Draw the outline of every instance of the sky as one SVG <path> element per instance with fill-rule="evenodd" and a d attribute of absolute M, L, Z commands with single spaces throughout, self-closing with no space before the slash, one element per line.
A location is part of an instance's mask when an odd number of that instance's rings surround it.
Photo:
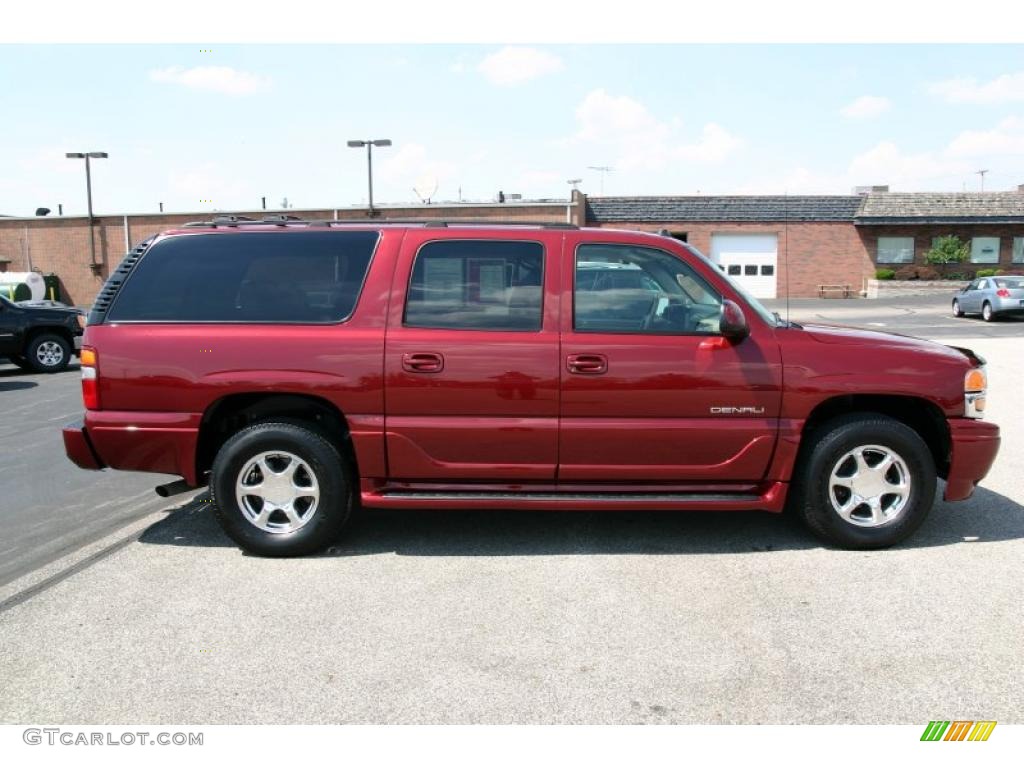
<path fill-rule="evenodd" d="M 327 208 L 365 205 L 367 196 L 366 151 L 346 147 L 347 139 L 389 138 L 394 145 L 374 151 L 374 202 L 493 201 L 499 190 L 529 198 L 567 198 L 572 178 L 589 195 L 792 194 L 848 194 L 855 185 L 888 184 L 893 191 L 974 191 L 983 183 L 986 190 L 1011 190 L 1024 183 L 1024 46 L 992 45 L 356 45 L 213 45 L 0 45 L 0 151 L 0 214 L 28 216 L 39 206 L 81 215 L 86 209 L 83 161 L 64 158 L 67 151 L 107 151 L 111 157 L 92 162 L 94 211 L 101 214 L 165 211 L 195 212 L 255 209 L 265 195 L 268 207 Z"/>

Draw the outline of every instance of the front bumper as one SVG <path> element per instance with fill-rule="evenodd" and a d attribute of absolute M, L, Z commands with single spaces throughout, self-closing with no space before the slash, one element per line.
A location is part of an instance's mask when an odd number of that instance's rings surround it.
<path fill-rule="evenodd" d="M 949 420 L 951 439 L 951 456 L 949 472 L 946 481 L 944 499 L 948 501 L 956 501 L 970 498 L 977 484 L 986 476 L 994 461 L 999 449 L 1000 441 L 999 427 L 991 422 L 964 418 Z"/>

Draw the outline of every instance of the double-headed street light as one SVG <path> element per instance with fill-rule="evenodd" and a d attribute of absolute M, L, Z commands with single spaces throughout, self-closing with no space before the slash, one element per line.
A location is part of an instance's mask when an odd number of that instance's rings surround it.
<path fill-rule="evenodd" d="M 66 157 L 70 159 L 85 159 L 86 178 L 87 186 L 87 200 L 88 214 L 91 267 L 95 269 L 97 265 L 95 253 L 95 246 L 93 232 L 93 218 L 91 186 L 90 158 L 100 159 L 107 158 L 109 153 L 103 152 L 67 152 Z"/>
<path fill-rule="evenodd" d="M 391 139 L 375 139 L 373 140 L 348 140 L 347 145 L 353 148 L 360 148 L 364 146 L 367 148 L 368 178 L 368 184 L 369 216 L 373 217 L 375 214 L 373 206 L 373 189 L 372 166 L 372 150 L 373 146 L 382 147 L 392 146 Z"/>

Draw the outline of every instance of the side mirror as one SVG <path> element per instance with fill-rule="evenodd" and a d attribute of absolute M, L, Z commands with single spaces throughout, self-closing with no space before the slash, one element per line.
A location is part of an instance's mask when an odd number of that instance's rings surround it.
<path fill-rule="evenodd" d="M 749 327 L 741 307 L 733 301 L 726 299 L 723 302 L 720 320 L 720 332 L 722 336 L 735 342 L 741 341 L 749 335 Z"/>

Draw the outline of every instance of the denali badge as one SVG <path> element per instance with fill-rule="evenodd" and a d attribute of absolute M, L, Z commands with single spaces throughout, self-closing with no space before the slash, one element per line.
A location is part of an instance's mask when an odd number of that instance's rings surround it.
<path fill-rule="evenodd" d="M 748 406 L 742 407 L 737 407 L 711 406 L 710 411 L 714 415 L 729 414 L 744 414 L 759 415 L 765 413 L 765 408 Z"/>

